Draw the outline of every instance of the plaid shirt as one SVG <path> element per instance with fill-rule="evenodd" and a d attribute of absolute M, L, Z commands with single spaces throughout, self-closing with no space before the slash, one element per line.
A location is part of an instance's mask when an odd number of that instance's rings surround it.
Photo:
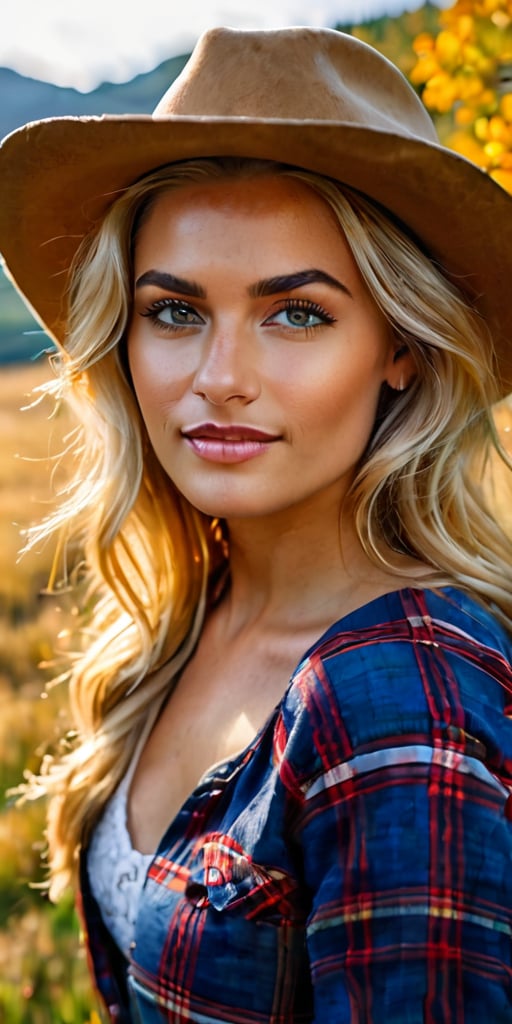
<path fill-rule="evenodd" d="M 207 773 L 170 826 L 149 869 L 141 901 L 132 958 L 126 978 L 83 875 L 84 912 L 97 984 L 109 1009 L 109 1019 L 116 1022 L 226 1024 L 506 1024 L 512 1023 L 512 721 L 507 717 L 512 705 L 511 643 L 493 616 L 469 597 L 452 588 L 437 591 L 405 590 L 379 598 L 335 624 L 304 657 L 271 719 L 241 756 Z"/>

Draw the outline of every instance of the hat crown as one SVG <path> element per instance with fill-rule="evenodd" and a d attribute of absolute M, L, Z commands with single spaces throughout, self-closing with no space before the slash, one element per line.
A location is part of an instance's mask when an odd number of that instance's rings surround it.
<path fill-rule="evenodd" d="M 334 30 L 297 27 L 270 31 L 252 31 L 216 28 L 203 34 L 185 68 L 161 99 L 153 114 L 158 119 L 172 116 L 264 119 L 294 121 L 320 121 L 349 124 L 437 141 L 435 130 L 423 105 L 400 71 L 377 51 L 351 36 Z"/>

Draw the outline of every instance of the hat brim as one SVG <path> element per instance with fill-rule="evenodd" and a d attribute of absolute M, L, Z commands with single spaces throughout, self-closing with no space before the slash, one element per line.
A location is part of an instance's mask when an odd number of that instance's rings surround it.
<path fill-rule="evenodd" d="M 222 118 L 128 116 L 124 115 L 98 118 L 60 118 L 33 123 L 6 137 L 0 150 L 0 237 L 8 272 L 41 323 L 60 345 L 65 337 L 65 299 L 69 267 L 80 241 L 95 225 L 122 190 L 143 175 L 162 165 L 197 157 L 236 156 L 261 158 L 299 166 L 339 180 L 371 197 L 405 225 L 451 278 L 457 281 L 489 324 L 496 348 L 501 395 L 512 392 L 512 306 L 509 293 L 512 276 L 512 198 L 472 163 L 441 146 L 410 137 L 343 123 Z"/>

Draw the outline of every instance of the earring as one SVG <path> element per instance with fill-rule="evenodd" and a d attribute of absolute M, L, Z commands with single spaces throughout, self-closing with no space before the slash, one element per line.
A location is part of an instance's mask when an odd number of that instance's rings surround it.
<path fill-rule="evenodd" d="M 401 372 L 399 380 L 396 385 L 389 385 L 394 392 L 398 393 L 404 391 L 406 387 L 406 383 L 405 381 L 403 372 Z"/>
<path fill-rule="evenodd" d="M 408 351 L 408 346 L 404 344 L 396 350 L 393 356 L 393 363 L 397 363 Z M 406 387 L 406 382 L 404 377 L 404 373 L 403 368 L 400 373 L 399 383 L 392 389 L 398 392 L 403 392 Z"/>

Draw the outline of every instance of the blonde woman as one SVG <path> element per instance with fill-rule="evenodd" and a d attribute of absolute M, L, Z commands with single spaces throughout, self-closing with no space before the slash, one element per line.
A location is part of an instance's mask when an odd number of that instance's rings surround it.
<path fill-rule="evenodd" d="M 246 1024 L 390 1024 L 511 1022 L 512 837 L 511 588 L 512 546 L 484 504 L 480 479 L 488 450 L 498 447 L 491 406 L 512 387 L 511 319 L 507 288 L 512 268 L 512 200 L 477 169 L 439 146 L 422 105 L 399 73 L 374 50 L 338 32 L 295 29 L 264 33 L 208 32 L 151 118 L 61 119 L 28 126 L 6 139 L 0 151 L 0 243 L 11 275 L 58 345 L 56 394 L 72 403 L 82 427 L 76 474 L 64 503 L 33 535 L 60 534 L 59 553 L 79 548 L 88 586 L 87 644 L 70 669 L 70 701 L 78 733 L 62 752 L 46 760 L 35 786 L 50 796 L 48 832 L 52 895 L 72 883 L 79 892 L 94 974 L 111 1021 Z"/>

